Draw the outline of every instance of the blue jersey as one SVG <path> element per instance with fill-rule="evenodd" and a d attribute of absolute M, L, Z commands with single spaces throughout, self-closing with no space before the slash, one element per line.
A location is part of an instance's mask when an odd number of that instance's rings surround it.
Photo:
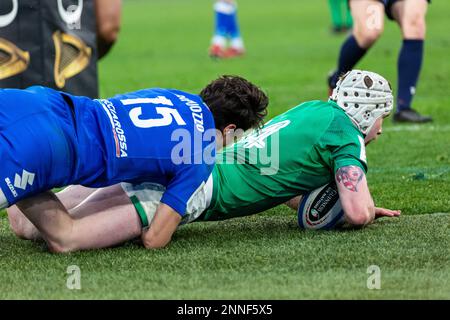
<path fill-rule="evenodd" d="M 183 216 L 188 202 L 195 192 L 207 179 L 213 169 L 215 153 L 215 132 L 212 114 L 199 96 L 176 90 L 160 89 L 148 89 L 116 96 L 110 99 L 98 100 L 74 96 L 41 87 L 33 87 L 26 90 L 0 90 L 0 140 L 1 160 L 10 164 L 0 170 L 0 188 L 9 205 L 31 195 L 56 187 L 72 184 L 79 184 L 91 187 L 103 187 L 122 182 L 153 182 L 166 186 L 166 192 L 161 200 Z M 1 124 L 6 122 L 21 130 L 3 130 Z M 14 106 L 21 100 L 25 110 L 18 112 Z M 16 150 L 12 145 L 21 145 L 21 151 Z M 25 183 L 31 175 L 33 182 Z M 1 184 L 8 178 L 10 183 Z"/>

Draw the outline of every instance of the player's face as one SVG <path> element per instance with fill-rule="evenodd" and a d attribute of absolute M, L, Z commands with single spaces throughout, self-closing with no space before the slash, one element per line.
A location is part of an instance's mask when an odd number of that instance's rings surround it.
<path fill-rule="evenodd" d="M 365 138 L 365 144 L 367 145 L 372 141 L 377 139 L 382 133 L 382 126 L 384 118 L 382 117 L 380 117 L 375 123 L 373 127 L 372 127 L 370 131 Z"/>

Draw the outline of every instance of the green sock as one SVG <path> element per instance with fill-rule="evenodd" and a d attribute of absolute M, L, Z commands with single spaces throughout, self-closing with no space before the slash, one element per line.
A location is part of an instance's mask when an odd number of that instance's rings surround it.
<path fill-rule="evenodd" d="M 345 25 L 347 28 L 351 28 L 353 25 L 353 20 L 351 14 L 350 7 L 349 9 L 348 1 L 346 0 L 341 0 L 341 4 L 344 6 L 343 10 L 345 13 Z"/>
<path fill-rule="evenodd" d="M 340 6 L 341 0 L 329 0 L 329 6 L 331 11 L 331 15 L 333 27 L 342 27 L 343 24 L 341 10 Z"/>

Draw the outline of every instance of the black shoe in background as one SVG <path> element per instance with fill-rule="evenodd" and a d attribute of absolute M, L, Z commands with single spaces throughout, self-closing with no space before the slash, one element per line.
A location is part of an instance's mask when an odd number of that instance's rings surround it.
<path fill-rule="evenodd" d="M 412 109 L 408 109 L 395 113 L 393 120 L 394 122 L 413 123 L 424 123 L 431 122 L 433 121 L 432 117 L 428 116 L 424 116 L 417 112 L 416 110 Z"/>
<path fill-rule="evenodd" d="M 336 72 L 337 71 L 330 71 L 327 77 L 328 91 L 328 97 L 331 97 L 332 94 L 334 89 L 336 86 L 336 82 L 334 80 Z"/>
<path fill-rule="evenodd" d="M 339 26 L 333 26 L 331 29 L 331 33 L 334 34 L 339 34 L 343 32 L 343 27 Z"/>

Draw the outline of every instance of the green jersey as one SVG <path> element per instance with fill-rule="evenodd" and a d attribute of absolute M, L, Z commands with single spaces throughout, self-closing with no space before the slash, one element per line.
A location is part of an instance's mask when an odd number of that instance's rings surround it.
<path fill-rule="evenodd" d="M 213 192 L 210 206 L 198 220 L 219 220 L 248 215 L 267 210 L 288 200 L 324 185 L 332 180 L 336 171 L 341 167 L 351 165 L 359 166 L 366 172 L 367 168 L 363 135 L 342 109 L 333 102 L 311 101 L 302 104 L 272 119 L 261 129 L 255 131 L 240 141 L 224 149 L 217 156 L 217 162 L 213 171 Z"/>

